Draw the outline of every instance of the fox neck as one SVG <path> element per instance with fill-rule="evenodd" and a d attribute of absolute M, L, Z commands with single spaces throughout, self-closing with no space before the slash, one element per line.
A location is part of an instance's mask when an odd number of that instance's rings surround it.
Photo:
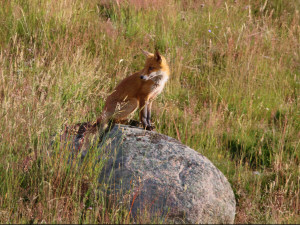
<path fill-rule="evenodd" d="M 150 79 L 154 81 L 157 80 L 168 80 L 169 76 L 169 72 L 164 70 L 160 70 L 152 72 L 149 74 L 143 72 L 145 71 L 141 71 L 141 77 L 144 77 L 141 79 L 148 80 Z"/>
<path fill-rule="evenodd" d="M 148 79 L 150 79 L 154 81 L 158 80 L 163 81 L 167 81 L 169 76 L 168 75 L 165 71 L 161 70 L 157 71 L 156 71 L 149 74 Z"/>

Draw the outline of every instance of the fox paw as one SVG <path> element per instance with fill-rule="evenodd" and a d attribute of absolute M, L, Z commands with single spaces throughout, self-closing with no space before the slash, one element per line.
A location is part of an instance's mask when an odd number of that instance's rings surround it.
<path fill-rule="evenodd" d="M 151 131 L 155 129 L 155 126 L 149 125 L 151 126 L 147 125 L 145 128 L 146 130 Z"/>
<path fill-rule="evenodd" d="M 134 120 L 130 120 L 128 123 L 128 125 L 136 127 L 139 127 L 140 123 L 139 121 Z"/>

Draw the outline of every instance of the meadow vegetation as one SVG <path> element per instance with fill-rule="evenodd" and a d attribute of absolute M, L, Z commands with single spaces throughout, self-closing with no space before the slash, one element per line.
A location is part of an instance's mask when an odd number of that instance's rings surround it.
<path fill-rule="evenodd" d="M 210 0 L 84 0 L 0 0 L 0 148 L 0 223 L 129 223 L 133 222 L 127 210 L 112 196 L 104 196 L 98 187 L 97 174 L 101 168 L 95 169 L 91 160 L 81 167 L 67 164 L 68 151 L 60 147 L 58 141 L 50 147 L 50 138 L 62 129 L 63 125 L 95 120 L 101 112 L 105 99 L 120 80 L 143 67 L 144 58 L 139 49 L 154 51 L 155 46 L 170 62 L 171 76 L 164 90 L 153 105 L 153 119 L 157 131 L 175 138 L 209 158 L 224 174 L 232 185 L 237 201 L 236 223 L 300 223 L 300 175 L 299 158 L 300 123 L 299 110 L 300 43 L 300 2 L 295 0 L 288 1 L 280 0 Z M 138 219 L 139 223 L 160 222 L 144 216 Z"/>

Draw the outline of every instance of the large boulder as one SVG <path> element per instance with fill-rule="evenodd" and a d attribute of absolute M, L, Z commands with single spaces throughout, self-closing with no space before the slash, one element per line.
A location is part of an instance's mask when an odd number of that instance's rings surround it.
<path fill-rule="evenodd" d="M 105 185 L 110 193 L 116 194 L 121 198 L 129 195 L 129 200 L 126 204 L 133 217 L 146 212 L 151 215 L 159 216 L 164 222 L 187 223 L 233 223 L 235 215 L 236 205 L 234 194 L 229 183 L 224 175 L 204 156 L 192 149 L 184 145 L 175 139 L 159 133 L 122 125 L 115 125 L 113 129 L 104 137 L 102 142 L 98 144 L 101 154 L 99 157 L 103 157 L 105 164 L 99 176 L 99 182 Z M 91 145 L 85 144 L 82 150 L 82 158 L 86 155 Z M 80 142 L 79 138 L 76 142 Z"/>

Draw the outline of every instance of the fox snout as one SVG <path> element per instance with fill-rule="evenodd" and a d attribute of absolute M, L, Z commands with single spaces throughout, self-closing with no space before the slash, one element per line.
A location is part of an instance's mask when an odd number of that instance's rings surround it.
<path fill-rule="evenodd" d="M 144 75 L 142 75 L 139 77 L 143 80 L 148 80 L 148 77 Z"/>

